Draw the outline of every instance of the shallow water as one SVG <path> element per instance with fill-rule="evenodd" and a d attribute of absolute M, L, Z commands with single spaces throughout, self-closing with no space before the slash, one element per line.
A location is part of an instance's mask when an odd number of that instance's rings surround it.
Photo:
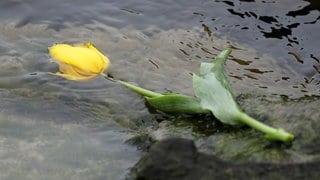
<path fill-rule="evenodd" d="M 283 117 L 297 117 L 299 106 L 303 106 L 309 115 L 319 104 L 318 98 L 320 94 L 320 56 L 317 43 L 320 39 L 319 34 L 319 4 L 315 1 L 209 1 L 146 1 L 142 0 L 128 1 L 71 1 L 10 0 L 0 2 L 0 96 L 1 100 L 0 111 L 0 179 L 122 179 L 141 156 L 139 142 L 135 142 L 135 138 L 147 134 L 152 134 L 157 140 L 165 137 L 167 131 L 174 131 L 169 136 L 180 136 L 195 139 L 202 150 L 229 159 L 259 161 L 269 160 L 280 161 L 305 161 L 310 159 L 310 151 L 318 158 L 316 135 L 305 135 L 299 128 L 303 123 L 291 127 Z M 47 47 L 60 42 L 76 43 L 91 41 L 103 52 L 107 54 L 112 64 L 109 73 L 116 78 L 125 80 L 159 92 L 177 92 L 192 94 L 190 73 L 197 72 L 200 63 L 213 57 L 221 50 L 232 44 L 234 50 L 226 68 L 236 95 L 250 94 L 270 100 L 282 98 L 298 101 L 302 98 L 314 97 L 308 103 L 286 104 L 282 100 L 279 104 L 285 104 L 279 108 L 267 103 L 255 106 L 262 117 L 275 115 L 281 118 L 273 123 L 295 132 L 304 137 L 311 137 L 316 140 L 303 144 L 303 139 L 298 139 L 291 147 L 274 145 L 268 146 L 267 142 L 253 150 L 248 147 L 261 141 L 254 132 L 244 133 L 250 137 L 242 144 L 234 143 L 223 149 L 228 141 L 237 142 L 242 138 L 227 135 L 229 130 L 218 132 L 214 124 L 183 122 L 184 118 L 155 114 L 147 109 L 142 98 L 122 87 L 101 77 L 88 82 L 72 82 L 47 74 L 47 72 L 57 72 L 57 67 L 48 56 Z M 246 156 L 239 158 L 237 152 L 228 153 L 227 149 L 243 148 Z M 243 101 L 244 109 L 254 114 L 249 97 L 249 102 Z M 311 126 L 320 119 L 316 113 L 307 124 Z M 262 154 L 265 146 L 269 147 L 269 155 Z M 266 108 L 279 113 L 272 113 L 261 110 Z M 283 107 L 293 107 L 291 111 Z"/>

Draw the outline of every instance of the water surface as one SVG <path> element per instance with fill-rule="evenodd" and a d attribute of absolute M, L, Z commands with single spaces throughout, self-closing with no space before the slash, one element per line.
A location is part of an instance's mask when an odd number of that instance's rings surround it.
<path fill-rule="evenodd" d="M 54 0 L 50 1 L 30 0 L 22 1 L 11 0 L 0 2 L 0 96 L 1 100 L 0 111 L 0 174 L 1 179 L 123 179 L 130 168 L 137 162 L 141 155 L 139 137 L 150 136 L 156 139 L 175 136 L 195 139 L 201 150 L 226 159 L 249 161 L 300 162 L 319 157 L 318 138 L 316 131 L 304 130 L 306 125 L 316 130 L 319 119 L 319 115 L 315 109 L 319 107 L 320 57 L 317 43 L 319 39 L 319 4 L 315 1 L 286 0 L 282 1 L 151 1 L 140 0 L 130 1 L 70 1 Z M 88 82 L 71 82 L 46 73 L 58 71 L 57 65 L 49 58 L 47 47 L 60 42 L 76 43 L 91 41 L 108 56 L 112 64 L 108 72 L 116 78 L 125 80 L 159 92 L 177 92 L 192 94 L 190 73 L 197 72 L 201 62 L 208 61 L 220 51 L 231 45 L 234 49 L 226 68 L 234 89 L 246 111 L 271 124 L 285 128 L 297 134 L 297 140 L 291 145 L 274 145 L 264 141 L 259 133 L 246 129 L 236 130 L 222 125 L 207 117 L 193 118 L 158 114 L 148 110 L 142 98 L 122 87 L 101 77 Z M 296 124 L 290 119 L 304 119 L 301 123 Z"/>

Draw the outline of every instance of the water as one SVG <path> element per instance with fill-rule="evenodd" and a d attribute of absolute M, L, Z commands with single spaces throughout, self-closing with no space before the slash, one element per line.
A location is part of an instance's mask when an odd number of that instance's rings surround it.
<path fill-rule="evenodd" d="M 221 50 L 230 45 L 235 47 L 227 67 L 228 74 L 237 95 L 248 93 L 273 98 L 285 97 L 292 100 L 320 96 L 319 86 L 320 82 L 320 56 L 317 43 L 320 39 L 319 34 L 319 3 L 315 1 L 288 0 L 282 1 L 173 1 L 148 1 L 144 0 L 126 1 L 71 1 L 53 0 L 49 1 L 31 0 L 9 0 L 0 2 L 0 95 L 1 99 L 0 112 L 0 179 L 123 179 L 128 171 L 138 160 L 141 155 L 138 144 L 130 143 L 137 136 L 150 133 L 161 139 L 164 130 L 169 127 L 162 124 L 168 123 L 182 136 L 196 139 L 199 135 L 204 133 L 206 138 L 198 140 L 198 144 L 209 141 L 216 144 L 221 134 L 205 133 L 200 124 L 179 125 L 167 121 L 161 122 L 157 131 L 158 122 L 164 119 L 182 122 L 171 117 L 150 113 L 146 107 L 142 98 L 120 86 L 101 77 L 88 82 L 72 82 L 47 74 L 47 72 L 57 72 L 57 64 L 52 63 L 46 48 L 58 42 L 76 43 L 91 41 L 110 58 L 112 65 L 108 71 L 114 77 L 128 81 L 159 92 L 177 92 L 192 94 L 190 73 L 198 71 L 199 64 L 213 57 Z M 306 154 L 305 145 L 298 141 L 297 147 L 290 150 L 288 161 Z M 254 153 L 245 157 L 251 160 L 265 160 L 271 157 L 262 157 Z M 221 154 L 232 159 L 232 155 L 222 154 L 223 150 L 215 149 L 216 154 Z M 197 129 L 198 134 L 188 134 L 190 128 Z M 317 99 L 308 104 L 317 106 Z M 210 153 L 210 147 L 205 146 L 205 150 Z M 285 126 L 284 120 L 278 123 Z M 238 145 L 245 149 L 246 145 Z"/>

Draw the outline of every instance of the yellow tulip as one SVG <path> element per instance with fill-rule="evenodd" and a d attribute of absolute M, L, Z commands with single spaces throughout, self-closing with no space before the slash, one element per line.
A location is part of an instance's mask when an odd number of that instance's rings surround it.
<path fill-rule="evenodd" d="M 69 80 L 87 80 L 95 77 L 100 74 L 109 67 L 110 63 L 109 59 L 105 56 L 97 49 L 95 48 L 93 44 L 89 43 L 85 43 L 81 44 L 72 46 L 67 44 L 56 44 L 49 48 L 49 52 L 52 57 L 56 60 L 59 65 L 60 72 L 54 73 L 54 75 L 60 76 L 65 78 Z"/>

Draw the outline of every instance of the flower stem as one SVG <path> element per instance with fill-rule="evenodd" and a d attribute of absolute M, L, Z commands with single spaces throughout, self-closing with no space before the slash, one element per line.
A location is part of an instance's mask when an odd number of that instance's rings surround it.
<path fill-rule="evenodd" d="M 162 94 L 151 91 L 134 85 L 127 82 L 122 81 L 120 80 L 116 80 L 104 73 L 101 73 L 101 75 L 105 77 L 107 79 L 114 82 L 117 82 L 123 85 L 129 89 L 143 96 L 150 98 L 154 97 L 158 97 L 163 96 Z"/>
<path fill-rule="evenodd" d="M 158 93 L 142 88 L 126 82 L 119 80 L 117 80 L 115 81 L 120 83 L 129 89 L 143 96 L 150 98 L 163 96 L 162 94 Z"/>
<path fill-rule="evenodd" d="M 264 136 L 268 139 L 273 140 L 278 140 L 286 142 L 287 141 L 291 141 L 294 139 L 294 135 L 287 132 L 283 129 L 279 128 L 277 129 L 269 126 L 258 121 L 253 118 L 242 112 L 237 116 L 238 118 L 238 120 L 253 128 L 265 133 L 266 135 Z"/>

